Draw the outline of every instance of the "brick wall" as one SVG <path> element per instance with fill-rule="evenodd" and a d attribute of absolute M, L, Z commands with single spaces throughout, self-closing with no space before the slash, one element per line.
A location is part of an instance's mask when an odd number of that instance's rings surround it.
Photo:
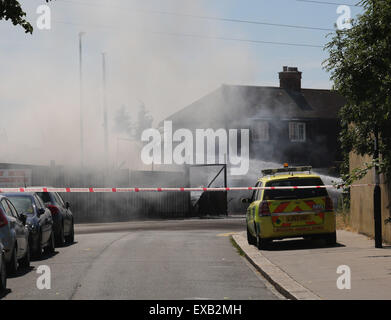
<path fill-rule="evenodd" d="M 351 200 L 349 222 L 350 226 L 356 231 L 367 235 L 373 237 L 374 235 L 373 201 L 373 195 L 374 187 L 365 187 L 351 188 Z M 391 186 L 386 184 L 385 185 L 384 177 L 381 177 L 382 203 L 382 218 L 383 224 L 382 226 L 383 240 L 391 244 L 391 223 L 385 225 L 384 221 L 391 216 Z M 350 168 L 352 169 L 362 167 L 364 163 L 370 161 L 370 157 L 366 156 L 362 157 L 352 153 L 350 155 Z M 374 172 L 371 171 L 361 180 L 355 183 L 371 184 L 374 183 Z"/>

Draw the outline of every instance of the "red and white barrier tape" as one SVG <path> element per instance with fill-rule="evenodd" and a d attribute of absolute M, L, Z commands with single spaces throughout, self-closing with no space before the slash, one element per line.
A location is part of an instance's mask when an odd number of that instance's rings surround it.
<path fill-rule="evenodd" d="M 0 193 L 17 193 L 40 192 L 48 192 L 71 193 L 116 193 L 151 192 L 182 192 L 199 191 L 203 192 L 207 191 L 211 192 L 232 191 L 274 190 L 283 189 L 281 190 L 300 189 L 311 189 L 315 188 L 319 189 L 324 188 L 337 188 L 333 185 L 325 185 L 321 186 L 301 186 L 267 187 L 230 187 L 226 188 L 222 187 L 218 188 L 205 188 L 201 187 L 195 188 L 128 188 L 124 187 L 112 188 L 63 188 L 41 187 L 12 188 L 0 188 Z M 375 184 L 358 184 L 356 185 L 352 185 L 351 187 L 375 186 Z"/>

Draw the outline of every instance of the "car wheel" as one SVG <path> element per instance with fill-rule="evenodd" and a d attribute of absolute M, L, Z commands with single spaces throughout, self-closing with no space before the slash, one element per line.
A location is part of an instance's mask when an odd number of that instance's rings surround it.
<path fill-rule="evenodd" d="M 17 247 L 15 243 L 15 245 L 12 254 L 10 262 L 7 265 L 7 274 L 11 275 L 15 275 L 17 272 L 18 267 L 17 252 Z"/>
<path fill-rule="evenodd" d="M 0 292 L 2 292 L 6 289 L 7 283 L 7 277 L 6 264 L 4 254 L 1 255 L 1 261 L 0 278 Z"/>
<path fill-rule="evenodd" d="M 331 246 L 335 246 L 337 244 L 336 233 L 336 232 L 329 234 L 325 237 L 324 238 L 325 241 L 327 245 Z"/>
<path fill-rule="evenodd" d="M 29 245 L 27 245 L 26 252 L 25 256 L 20 260 L 20 263 L 21 267 L 25 268 L 29 268 L 30 266 L 30 252 Z"/>
<path fill-rule="evenodd" d="M 247 226 L 247 240 L 249 245 L 255 245 L 254 237 L 253 236 L 250 232 Z"/>
<path fill-rule="evenodd" d="M 64 229 L 64 225 L 62 224 L 61 223 L 60 230 L 58 236 L 56 240 L 56 244 L 60 247 L 64 245 L 65 241 Z"/>
<path fill-rule="evenodd" d="M 40 230 L 39 232 L 40 236 L 38 237 L 38 241 L 36 242 L 38 242 L 36 246 L 36 250 L 34 252 L 34 257 L 38 258 L 38 259 L 42 257 L 43 250 L 42 243 L 42 234 Z"/>
<path fill-rule="evenodd" d="M 55 251 L 55 244 L 54 233 L 52 230 L 48 245 L 47 246 L 45 249 L 45 252 L 49 254 L 53 254 Z"/>
<path fill-rule="evenodd" d="M 256 245 L 259 250 L 263 250 L 267 248 L 270 243 L 270 241 L 268 240 L 263 239 L 258 235 L 257 234 L 256 241 Z"/>
<path fill-rule="evenodd" d="M 70 233 L 69 234 L 66 238 L 66 243 L 69 244 L 73 244 L 74 242 L 74 225 L 73 221 L 72 221 Z"/>

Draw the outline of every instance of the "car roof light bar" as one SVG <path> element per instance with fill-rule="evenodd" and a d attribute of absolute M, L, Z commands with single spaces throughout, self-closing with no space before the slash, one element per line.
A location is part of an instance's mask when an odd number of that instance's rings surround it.
<path fill-rule="evenodd" d="M 262 170 L 262 174 L 265 175 L 274 175 L 278 173 L 285 173 L 298 172 L 302 172 L 306 171 L 311 172 L 312 168 L 312 166 L 301 166 L 297 167 L 289 167 L 274 169 L 268 169 Z"/>

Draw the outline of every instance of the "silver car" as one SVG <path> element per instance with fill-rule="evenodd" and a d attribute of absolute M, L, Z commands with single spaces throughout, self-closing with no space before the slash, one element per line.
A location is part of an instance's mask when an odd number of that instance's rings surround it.
<path fill-rule="evenodd" d="M 5 259 L 5 253 L 4 248 L 1 242 L 0 243 L 0 297 L 2 292 L 3 293 L 6 290 L 7 280 L 6 264 Z"/>
<path fill-rule="evenodd" d="M 7 269 L 7 273 L 11 275 L 16 274 L 19 266 L 27 268 L 30 266 L 30 254 L 28 238 L 29 238 L 29 231 L 26 222 L 27 218 L 25 214 L 20 215 L 7 197 L 0 195 L 0 240 L 4 246 L 5 254 L 5 258 Z"/>

